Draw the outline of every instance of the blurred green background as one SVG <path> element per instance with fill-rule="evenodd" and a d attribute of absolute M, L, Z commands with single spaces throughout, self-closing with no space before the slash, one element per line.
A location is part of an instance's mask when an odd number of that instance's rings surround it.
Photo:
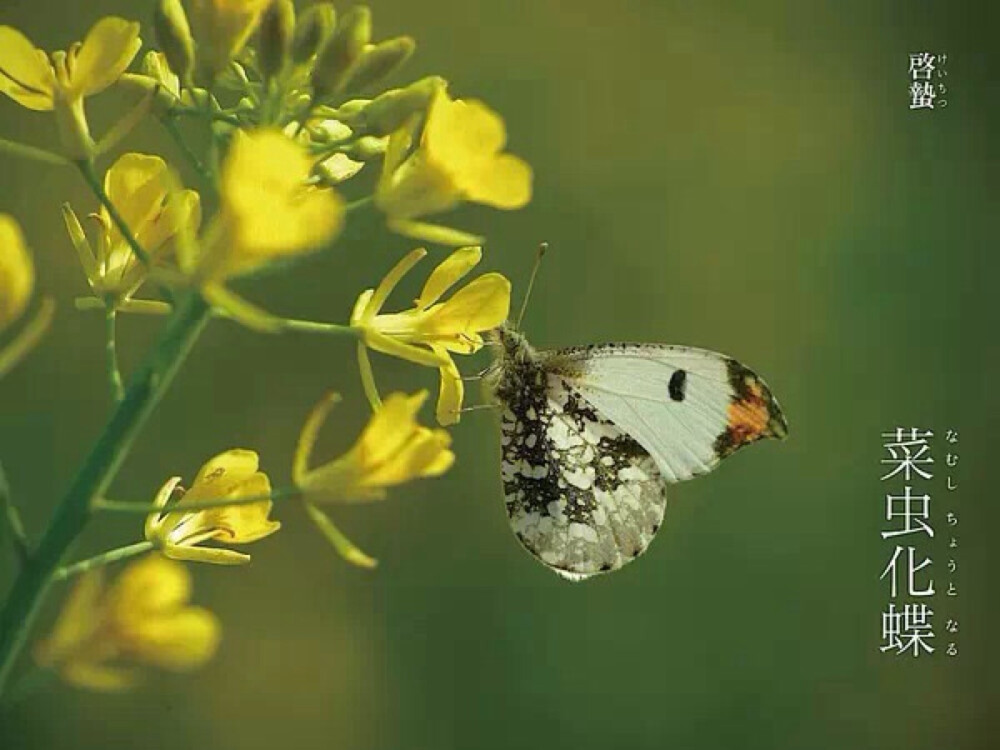
<path fill-rule="evenodd" d="M 154 676 L 134 694 L 106 696 L 55 685 L 0 719 L 1 748 L 428 748 L 996 748 L 996 632 L 995 495 L 989 469 L 997 428 L 996 246 L 999 10 L 997 4 L 873 2 L 519 2 L 378 0 L 373 6 L 377 36 L 411 33 L 421 46 L 404 79 L 441 72 L 456 95 L 481 97 L 505 114 L 511 146 L 536 168 L 535 200 L 512 215 L 468 207 L 449 219 L 490 237 L 484 265 L 510 275 L 519 299 L 539 240 L 552 244 L 524 328 L 542 348 L 608 340 L 647 340 L 696 345 L 730 353 L 764 374 L 791 420 L 791 439 L 742 451 L 710 477 L 673 488 L 666 523 L 646 556 L 613 576 L 570 586 L 529 559 L 508 530 L 499 483 L 497 427 L 488 413 L 471 413 L 455 431 L 459 463 L 446 477 L 401 488 L 385 504 L 333 510 L 344 530 L 382 562 L 374 574 L 338 560 L 294 505 L 276 509 L 286 529 L 254 547 L 248 569 L 196 568 L 196 598 L 221 616 L 226 634 L 217 660 L 194 676 Z M 323 437 L 326 456 L 347 446 L 366 418 L 354 361 L 346 342 L 301 336 L 267 338 L 220 322 L 207 332 L 115 484 L 115 497 L 142 500 L 175 472 L 190 478 L 207 457 L 234 445 L 256 449 L 276 484 L 284 484 L 300 421 L 321 393 L 333 387 L 346 395 Z M 100 318 L 71 308 L 86 286 L 57 210 L 65 199 L 85 213 L 95 205 L 76 175 L 5 158 L 0 163 L 0 209 L 18 216 L 37 255 L 41 288 L 60 299 L 60 312 L 48 340 L 0 386 L 0 452 L 30 529 L 39 531 L 99 430 L 109 405 L 103 374 Z M 893 545 L 878 536 L 884 522 L 881 431 L 910 424 L 960 431 L 959 491 L 949 494 L 934 480 L 935 575 L 945 589 L 944 512 L 959 512 L 958 598 L 935 597 L 938 654 L 918 659 L 879 654 L 880 616 L 889 599 L 880 575 Z M 411 244 L 362 223 L 342 245 L 294 272 L 247 288 L 256 301 L 289 315 L 342 322 L 359 290 L 372 285 Z M 105 13 L 149 21 L 152 2 L 4 0 L 0 16 L 47 49 L 63 48 Z M 947 52 L 949 107 L 932 113 L 908 110 L 908 53 Z M 0 138 L 54 144 L 52 120 L 0 100 Z M 80 557 L 137 538 L 136 519 L 101 518 L 74 551 Z M 120 324 L 124 366 L 135 366 L 159 321 L 127 317 Z M 379 357 L 375 364 L 382 389 L 435 383 L 416 366 Z M 176 156 L 152 122 L 126 146 Z M 120 103 L 113 93 L 88 104 L 99 133 Z M 958 657 L 944 656 L 946 617 L 959 619 Z M 469 375 L 486 363 L 486 353 L 460 363 Z M 4 555 L 0 586 L 10 585 L 11 561 Z"/>

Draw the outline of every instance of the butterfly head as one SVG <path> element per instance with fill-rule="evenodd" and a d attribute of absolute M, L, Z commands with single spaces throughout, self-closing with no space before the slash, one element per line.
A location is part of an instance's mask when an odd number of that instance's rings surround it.
<path fill-rule="evenodd" d="M 496 350 L 496 359 L 517 362 L 529 360 L 534 357 L 534 351 L 524 335 L 519 332 L 512 324 L 506 322 L 489 332 L 489 340 L 493 343 Z"/>
<path fill-rule="evenodd" d="M 487 342 L 493 352 L 493 361 L 484 374 L 484 382 L 489 392 L 496 393 L 506 381 L 517 381 L 527 371 L 533 369 L 532 365 L 537 359 L 536 353 L 525 337 L 511 323 L 505 323 L 487 333 Z"/>

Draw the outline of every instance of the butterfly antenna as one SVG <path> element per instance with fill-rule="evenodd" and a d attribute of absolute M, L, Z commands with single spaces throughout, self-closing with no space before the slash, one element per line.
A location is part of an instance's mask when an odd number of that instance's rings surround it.
<path fill-rule="evenodd" d="M 516 328 L 520 330 L 522 322 L 541 263 L 543 257 L 548 248 L 548 242 L 542 242 L 539 246 L 528 285 L 519 313 L 516 323 Z"/>

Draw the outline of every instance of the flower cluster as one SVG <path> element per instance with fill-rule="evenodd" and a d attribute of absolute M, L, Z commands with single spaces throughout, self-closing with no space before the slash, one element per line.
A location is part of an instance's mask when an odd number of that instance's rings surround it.
<path fill-rule="evenodd" d="M 143 665 L 181 671 L 204 665 L 218 647 L 222 627 L 211 611 L 191 605 L 191 562 L 239 567 L 252 561 L 244 546 L 274 536 L 283 526 L 271 516 L 287 501 L 294 502 L 346 560 L 369 569 L 377 564 L 332 523 L 332 505 L 379 501 L 404 484 L 442 476 L 457 460 L 448 428 L 459 421 L 465 395 L 457 357 L 482 350 L 485 334 L 503 324 L 510 310 L 511 282 L 493 270 L 466 280 L 483 259 L 483 237 L 439 222 L 442 215 L 468 202 L 512 211 L 531 199 L 532 173 L 527 161 L 506 152 L 507 128 L 500 115 L 480 100 L 455 98 L 440 75 L 393 87 L 390 82 L 416 50 L 410 36 L 376 39 L 370 9 L 359 5 L 339 15 L 329 2 L 316 2 L 298 14 L 291 0 L 153 0 L 151 35 L 127 18 L 105 17 L 64 51 L 45 52 L 14 28 L 0 25 L 0 92 L 28 110 L 48 114 L 61 143 L 58 153 L 0 139 L 0 153 L 78 170 L 93 198 L 63 204 L 62 216 L 88 292 L 75 301 L 83 318 L 99 310 L 105 321 L 102 351 L 113 403 L 107 429 L 54 516 L 62 543 L 33 549 L 4 490 L 2 515 L 27 564 L 0 619 L 30 626 L 49 582 L 78 577 L 49 635 L 35 645 L 36 661 L 75 685 L 111 691 L 135 685 Z M 163 480 L 145 500 L 128 502 L 104 496 L 145 420 L 192 349 L 201 330 L 215 319 L 271 334 L 299 331 L 347 341 L 346 361 L 356 360 L 372 414 L 340 455 L 324 462 L 312 458 L 321 431 L 340 396 L 330 392 L 304 420 L 286 483 L 273 483 L 256 451 L 234 447 L 206 460 L 186 490 L 179 475 Z M 430 252 L 421 246 L 398 259 L 381 281 L 357 295 L 349 319 L 339 322 L 290 319 L 247 298 L 241 281 L 294 270 L 304 256 L 344 245 L 346 224 L 362 210 L 375 214 L 367 224 L 446 249 L 411 305 L 395 307 L 390 300 L 401 281 Z M 34 303 L 35 266 L 16 220 L 0 213 L 0 376 L 37 344 L 52 318 L 53 303 L 44 297 Z M 432 427 L 423 422 L 428 391 L 379 393 L 370 356 L 372 351 L 437 370 L 440 379 Z M 87 519 L 115 512 L 141 515 L 132 542 L 76 563 L 62 562 Z M 170 316 L 135 372 L 124 377 L 118 361 L 116 327 L 119 316 L 131 313 Z M 114 86 L 136 101 L 103 135 L 94 136 L 87 114 L 91 98 Z M 121 149 L 132 131 L 149 122 L 175 141 L 177 164 L 160 155 Z M 0 694 L 21 645 L 0 638 Z M 140 555 L 111 580 L 102 569 Z M 366 237 L 356 257 L 367 258 L 377 241 Z M 143 53 L 140 33 L 157 44 Z"/>

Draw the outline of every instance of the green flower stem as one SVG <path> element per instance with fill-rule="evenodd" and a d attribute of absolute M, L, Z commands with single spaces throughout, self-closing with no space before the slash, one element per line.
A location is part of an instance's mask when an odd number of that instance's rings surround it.
<path fill-rule="evenodd" d="M 39 342 L 51 324 L 55 310 L 55 301 L 50 298 L 44 298 L 39 306 L 37 311 L 23 327 L 13 340 L 0 350 L 0 379 L 26 356 Z"/>
<path fill-rule="evenodd" d="M 101 181 L 98 177 L 94 169 L 93 163 L 89 161 L 78 161 L 76 163 L 82 175 L 89 186 L 106 210 L 137 258 L 149 269 L 152 265 L 152 261 L 148 253 L 140 244 L 108 196 Z"/>
<path fill-rule="evenodd" d="M 57 569 L 52 576 L 54 581 L 60 581 L 115 562 L 125 560 L 146 553 L 154 548 L 153 542 L 142 541 L 133 544 L 111 550 L 95 556 Z"/>
<path fill-rule="evenodd" d="M 297 120 L 297 124 L 292 137 L 296 139 L 306 126 L 307 122 L 311 118 L 316 105 L 314 98 L 310 97 L 308 104 L 300 114 L 297 115 L 292 119 Z"/>
<path fill-rule="evenodd" d="M 123 299 L 116 304 L 116 312 L 134 314 L 155 316 L 162 317 L 170 314 L 173 308 L 170 304 L 159 300 L 131 299 Z M 89 296 L 75 298 L 74 303 L 75 309 L 82 311 L 99 311 L 104 312 L 107 308 L 105 303 L 101 298 Z"/>
<path fill-rule="evenodd" d="M 214 192 L 215 188 L 214 180 L 206 167 L 184 138 L 172 116 L 173 112 L 159 118 L 159 119 L 168 134 L 177 146 L 183 156 L 205 185 Z"/>
<path fill-rule="evenodd" d="M 242 127 L 243 125 L 239 118 L 235 115 L 220 111 L 209 110 L 207 111 L 201 108 L 196 108 L 176 105 L 170 108 L 168 115 L 180 117 L 184 116 L 201 118 L 206 117 L 212 120 L 226 123 L 236 127 Z"/>
<path fill-rule="evenodd" d="M 269 494 L 228 498 L 219 498 L 186 502 L 182 500 L 169 506 L 163 507 L 141 502 L 118 501 L 101 498 L 94 501 L 91 507 L 95 510 L 143 515 L 150 515 L 167 511 L 172 513 L 251 504 L 269 500 L 274 501 L 301 496 L 301 491 L 295 487 L 288 487 L 274 490 Z"/>
<path fill-rule="evenodd" d="M 24 158 L 52 165 L 61 166 L 67 166 L 70 162 L 65 158 L 55 153 L 32 146 L 11 141 L 4 139 L 0 139 L 0 153 L 6 153 L 17 157 Z"/>
<path fill-rule="evenodd" d="M 17 657 L 24 646 L 43 599 L 68 548 L 85 526 L 91 515 L 93 502 L 105 494 L 144 424 L 164 394 L 209 319 L 209 306 L 199 294 L 191 291 L 179 301 L 176 309 L 144 363 L 131 378 L 123 400 L 117 407 L 63 499 L 57 507 L 46 531 L 14 583 L 0 616 L 0 695 L 9 678 Z"/>
<path fill-rule="evenodd" d="M 360 329 L 349 326 L 305 320 L 283 318 L 278 320 L 284 330 L 311 333 L 316 333 L 339 336 L 359 337 L 361 333 Z"/>
<path fill-rule="evenodd" d="M 345 212 L 349 214 L 352 212 L 365 207 L 372 203 L 374 199 L 374 196 L 368 196 L 346 203 L 344 207 Z"/>
<path fill-rule="evenodd" d="M 0 464 L 0 503 L 4 516 L 0 523 L 5 523 L 18 558 L 22 565 L 26 563 L 30 555 L 30 542 L 25 531 L 18 509 L 13 503 L 10 492 L 10 488 L 2 464 Z"/>
<path fill-rule="evenodd" d="M 95 154 L 100 155 L 104 154 L 116 146 L 133 131 L 136 126 L 147 116 L 151 109 L 155 95 L 155 90 L 150 92 L 145 96 L 128 112 L 110 128 L 95 146 Z"/>
<path fill-rule="evenodd" d="M 116 404 L 124 398 L 124 388 L 118 362 L 116 336 L 116 309 L 113 304 L 105 307 L 105 344 L 107 373 L 113 399 Z"/>

